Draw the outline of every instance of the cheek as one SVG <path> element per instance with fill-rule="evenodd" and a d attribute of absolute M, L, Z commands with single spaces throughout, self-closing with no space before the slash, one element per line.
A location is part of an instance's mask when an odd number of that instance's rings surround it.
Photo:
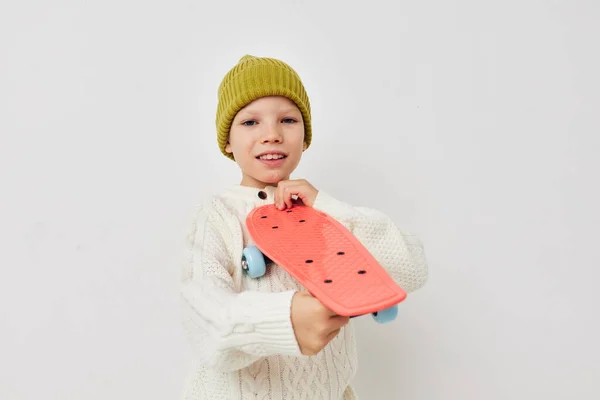
<path fill-rule="evenodd" d="M 301 152 L 304 148 L 304 143 L 305 143 L 304 139 L 304 135 L 303 133 L 300 135 L 298 135 L 294 137 L 294 141 L 293 146 L 295 149 L 299 149 Z"/>
<path fill-rule="evenodd" d="M 232 132 L 230 135 L 230 140 L 231 146 L 233 151 L 239 153 L 245 153 L 252 149 L 252 144 L 250 139 L 239 132 Z"/>
<path fill-rule="evenodd" d="M 254 148 L 253 144 L 251 140 L 241 140 L 237 142 L 236 141 L 236 146 L 234 147 L 235 151 L 239 154 L 241 160 L 242 159 L 248 161 L 249 161 L 254 158 L 253 157 L 254 152 Z"/>

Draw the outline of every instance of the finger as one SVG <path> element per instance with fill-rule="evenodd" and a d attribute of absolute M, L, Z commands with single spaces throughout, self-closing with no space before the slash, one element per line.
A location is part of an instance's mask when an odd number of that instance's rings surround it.
<path fill-rule="evenodd" d="M 278 209 L 282 210 L 286 208 L 286 206 L 287 206 L 291 207 L 291 203 L 290 205 L 289 202 L 288 197 L 291 195 L 288 195 L 288 188 L 293 185 L 291 181 L 287 180 L 285 181 L 281 181 L 279 182 L 277 187 L 278 201 L 277 205 Z"/>
<path fill-rule="evenodd" d="M 286 208 L 287 204 L 287 189 L 289 186 L 289 182 L 291 181 L 280 181 L 277 186 L 276 192 L 277 194 L 277 201 L 276 205 L 278 209 L 282 210 Z"/>
<path fill-rule="evenodd" d="M 306 187 L 303 181 L 289 181 L 285 188 L 286 196 L 286 203 L 288 207 L 292 208 L 294 204 L 300 201 L 303 205 L 302 200 L 305 196 L 304 191 L 305 193 Z"/>
<path fill-rule="evenodd" d="M 281 209 L 281 205 L 282 193 L 284 185 L 282 182 L 279 182 L 275 191 L 274 200 L 275 198 L 275 204 L 278 209 Z"/>
<path fill-rule="evenodd" d="M 293 191 L 292 193 L 292 190 L 294 189 L 289 187 L 284 190 L 284 195 L 283 202 L 284 202 L 286 207 L 291 208 L 293 207 L 292 198 Z"/>
<path fill-rule="evenodd" d="M 306 200 L 308 200 L 308 196 L 311 192 L 311 188 L 310 188 L 309 184 L 304 181 L 300 182 L 298 182 L 295 186 L 294 184 L 293 192 L 298 198 L 297 200 L 301 201 L 303 205 L 304 204 L 307 205 L 311 202 Z"/>

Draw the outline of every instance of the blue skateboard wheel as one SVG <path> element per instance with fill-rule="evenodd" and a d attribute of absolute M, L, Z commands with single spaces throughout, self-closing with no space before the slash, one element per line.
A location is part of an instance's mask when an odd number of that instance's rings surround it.
<path fill-rule="evenodd" d="M 266 267 L 265 258 L 261 251 L 255 246 L 251 246 L 243 249 L 242 262 L 242 269 L 252 278 L 258 278 L 262 276 L 266 273 Z"/>
<path fill-rule="evenodd" d="M 379 323 L 385 323 L 393 321 L 396 317 L 398 313 L 398 307 L 399 306 L 395 305 L 393 306 L 388 308 L 374 313 L 372 314 L 374 319 Z"/>

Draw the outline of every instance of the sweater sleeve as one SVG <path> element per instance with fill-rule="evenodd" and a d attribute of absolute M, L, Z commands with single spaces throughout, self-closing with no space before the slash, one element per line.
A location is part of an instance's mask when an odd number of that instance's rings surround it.
<path fill-rule="evenodd" d="M 222 215 L 207 205 L 199 207 L 188 241 L 189 245 L 189 258 L 183 268 L 181 287 L 183 325 L 188 339 L 200 363 L 221 372 L 227 372 L 241 369 L 253 363 L 262 357 L 278 354 L 302 356 L 291 323 L 291 304 L 294 291 L 289 291 L 276 293 L 251 291 L 235 292 L 232 276 L 232 268 L 236 268 L 229 250 L 234 244 Z"/>
<path fill-rule="evenodd" d="M 422 241 L 415 235 L 400 230 L 388 216 L 381 212 L 370 208 L 352 206 L 341 201 L 324 192 L 319 191 L 313 207 L 331 216 L 347 227 L 388 272 L 394 281 L 408 293 L 419 289 L 426 283 L 428 276 L 428 267 Z"/>

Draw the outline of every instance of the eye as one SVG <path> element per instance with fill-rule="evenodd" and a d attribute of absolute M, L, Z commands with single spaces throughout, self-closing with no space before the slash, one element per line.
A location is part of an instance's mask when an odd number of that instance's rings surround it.
<path fill-rule="evenodd" d="M 293 123 L 298 122 L 294 119 L 292 118 L 287 118 L 283 119 L 283 122 L 286 123 Z"/>
<path fill-rule="evenodd" d="M 257 122 L 253 120 L 248 120 L 250 121 L 244 121 L 242 124 L 242 125 L 247 126 L 252 126 Z"/>

